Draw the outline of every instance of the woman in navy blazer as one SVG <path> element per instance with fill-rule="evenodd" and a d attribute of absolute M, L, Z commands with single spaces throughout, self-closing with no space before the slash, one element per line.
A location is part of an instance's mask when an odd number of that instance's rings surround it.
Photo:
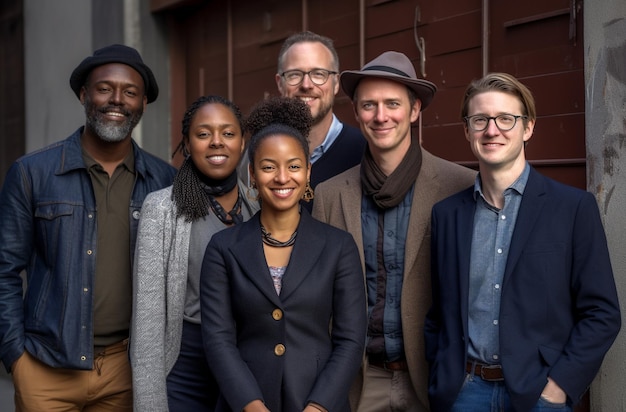
<path fill-rule="evenodd" d="M 311 121 L 309 108 L 297 99 L 273 98 L 262 102 L 252 112 L 248 124 L 253 134 L 249 145 L 250 173 L 259 195 L 262 209 L 250 221 L 224 231 L 213 237 L 206 251 L 201 278 L 201 310 L 205 352 L 221 390 L 217 411 L 281 411 L 290 412 L 349 411 L 348 392 L 361 363 L 366 333 L 366 309 L 362 269 L 354 239 L 347 233 L 313 219 L 305 209 L 300 207 L 300 200 L 312 196 L 308 180 L 310 175 L 309 150 L 306 138 Z"/>

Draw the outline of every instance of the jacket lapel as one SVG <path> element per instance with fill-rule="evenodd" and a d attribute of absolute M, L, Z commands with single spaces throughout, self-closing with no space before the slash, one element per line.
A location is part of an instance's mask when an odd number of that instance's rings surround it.
<path fill-rule="evenodd" d="M 242 225 L 240 232 L 237 236 L 237 241 L 229 248 L 234 258 L 237 262 L 243 273 L 271 302 L 280 307 L 281 303 L 274 287 L 267 263 L 264 255 L 260 229 L 259 212 L 246 223 Z"/>
<path fill-rule="evenodd" d="M 341 188 L 339 194 L 341 213 L 342 211 L 346 226 L 345 230 L 352 234 L 358 249 L 363 267 L 363 271 L 365 271 L 364 260 L 364 252 L 361 217 L 362 207 L 362 193 L 360 177 L 360 166 L 351 169 L 351 174 L 347 177 L 345 186 Z"/>
<path fill-rule="evenodd" d="M 527 184 L 525 188 L 517 218 L 505 269 L 503 287 L 506 288 L 506 285 L 519 259 L 539 217 L 546 201 L 545 183 L 541 175 L 531 168 Z"/>
<path fill-rule="evenodd" d="M 459 295 L 460 299 L 460 319 L 463 319 L 463 328 L 464 336 L 468 336 L 468 308 L 470 267 L 471 253 L 471 241 L 473 233 L 473 223 L 476 207 L 476 203 L 473 199 L 473 187 L 464 191 L 467 195 L 463 197 L 455 212 L 455 229 L 453 233 L 459 234 L 453 238 L 454 249 L 457 253 Z M 454 262 L 453 258 L 448 261 Z"/>
<path fill-rule="evenodd" d="M 430 230 L 430 222 L 432 206 L 439 197 L 440 186 L 436 174 L 433 173 L 434 168 L 431 164 L 431 155 L 422 149 L 422 165 L 415 184 L 414 185 L 405 249 L 404 273 L 406 277 L 411 271 L 411 269 L 414 265 L 421 247 L 423 247 L 423 240 Z"/>
<path fill-rule="evenodd" d="M 313 225 L 313 220 L 308 211 L 303 208 L 301 214 L 301 219 L 298 228 L 298 232 L 295 244 L 291 254 L 288 266 L 284 275 L 280 298 L 282 301 L 286 301 L 290 296 L 316 267 L 316 263 L 321 257 L 326 240 L 319 231 L 316 231 Z"/>

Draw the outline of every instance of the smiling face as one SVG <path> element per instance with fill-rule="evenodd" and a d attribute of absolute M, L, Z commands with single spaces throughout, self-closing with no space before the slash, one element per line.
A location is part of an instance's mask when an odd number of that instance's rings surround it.
<path fill-rule="evenodd" d="M 107 142 L 118 142 L 130 137 L 132 131 L 140 120 L 148 100 L 144 93 L 144 84 L 143 79 L 139 73 L 131 67 L 124 64 L 113 63 L 96 67 L 90 73 L 87 80 L 80 93 L 80 100 L 84 106 L 86 117 L 86 131 Z"/>
<path fill-rule="evenodd" d="M 422 102 L 418 100 L 412 105 L 409 99 L 409 94 L 406 86 L 390 80 L 371 77 L 366 77 L 358 83 L 355 94 L 354 107 L 356 118 L 367 141 L 371 152 L 375 159 L 379 156 L 384 155 L 402 159 L 410 147 L 411 139 L 411 123 L 417 120 Z"/>
<path fill-rule="evenodd" d="M 211 179 L 220 180 L 227 178 L 235 171 L 244 149 L 244 142 L 241 127 L 236 116 L 231 109 L 219 103 L 207 103 L 197 109 L 191 121 L 189 128 L 189 134 L 185 139 L 193 163 L 201 173 Z"/>
<path fill-rule="evenodd" d="M 304 76 L 303 80 L 299 85 L 293 86 L 288 85 L 280 73 L 291 70 L 299 70 L 306 72 L 315 69 L 323 69 L 331 71 L 337 71 L 337 64 L 333 60 L 332 54 L 321 42 L 301 42 L 293 45 L 285 53 L 282 60 L 282 67 L 279 67 L 279 72 L 276 76 L 277 87 L 282 96 L 300 98 L 310 107 L 314 124 L 318 124 L 331 115 L 335 96 L 339 90 L 338 74 L 331 74 L 324 85 L 317 85 L 313 83 L 308 75 Z"/>
<path fill-rule="evenodd" d="M 310 172 L 303 148 L 296 138 L 285 134 L 276 134 L 264 138 L 259 144 L 254 155 L 254 160 L 250 167 L 251 176 L 256 184 L 262 206 L 265 211 L 282 211 L 297 210 L 299 202 L 303 195 L 310 176 Z"/>
<path fill-rule="evenodd" d="M 499 170 L 510 171 L 518 174 L 522 172 L 525 166 L 524 143 L 531 138 L 534 127 L 534 121 L 530 120 L 524 122 L 520 117 L 512 129 L 508 131 L 502 131 L 496 126 L 494 121 L 490 120 L 486 129 L 478 132 L 472 130 L 465 124 L 465 135 L 470 144 L 471 149 L 479 161 L 481 173 Z M 479 115 L 494 117 L 504 114 L 522 115 L 522 105 L 519 99 L 511 94 L 498 91 L 490 91 L 477 94 L 470 99 L 468 106 L 468 116 Z"/>

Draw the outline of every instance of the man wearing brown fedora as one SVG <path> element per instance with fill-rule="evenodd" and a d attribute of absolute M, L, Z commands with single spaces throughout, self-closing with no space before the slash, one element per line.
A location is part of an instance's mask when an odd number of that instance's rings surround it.
<path fill-rule="evenodd" d="M 70 86 L 84 107 L 86 121 L 70 137 L 18 159 L 8 171 L 0 197 L 0 358 L 14 379 L 16 411 L 131 411 L 133 405 L 130 367 L 127 350 L 132 301 L 132 259 L 141 207 L 146 194 L 171 184 L 176 170 L 172 166 L 140 149 L 130 136 L 147 106 L 158 97 L 158 87 L 152 72 L 135 49 L 121 45 L 112 45 L 97 50 L 78 65 L 70 77 Z M 21 271 L 26 273 L 26 292 L 22 286 Z"/>
<path fill-rule="evenodd" d="M 468 186 L 474 181 L 476 172 L 432 155 L 421 147 L 418 137 L 412 133 L 411 125 L 431 102 L 436 91 L 434 83 L 417 78 L 412 62 L 402 53 L 388 51 L 369 62 L 360 70 L 342 72 L 340 82 L 343 90 L 352 100 L 356 118 L 367 141 L 367 147 L 361 164 L 317 186 L 313 212 L 315 217 L 351 233 L 355 239 L 360 253 L 368 292 L 368 339 L 362 373 L 353 387 L 351 402 L 353 410 L 364 412 L 389 410 L 400 411 L 428 411 L 427 380 L 428 366 L 425 360 L 423 334 L 424 319 L 431 302 L 430 279 L 430 223 L 431 209 L 434 203 Z"/>

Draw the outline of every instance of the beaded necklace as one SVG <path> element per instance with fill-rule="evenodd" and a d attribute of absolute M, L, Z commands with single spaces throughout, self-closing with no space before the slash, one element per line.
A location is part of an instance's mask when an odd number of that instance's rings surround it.
<path fill-rule="evenodd" d="M 267 232 L 267 231 L 263 225 L 261 225 L 262 240 L 264 244 L 274 247 L 287 247 L 292 246 L 295 242 L 297 234 L 296 230 L 287 241 L 283 242 L 278 240 L 271 236 L 271 233 Z"/>

